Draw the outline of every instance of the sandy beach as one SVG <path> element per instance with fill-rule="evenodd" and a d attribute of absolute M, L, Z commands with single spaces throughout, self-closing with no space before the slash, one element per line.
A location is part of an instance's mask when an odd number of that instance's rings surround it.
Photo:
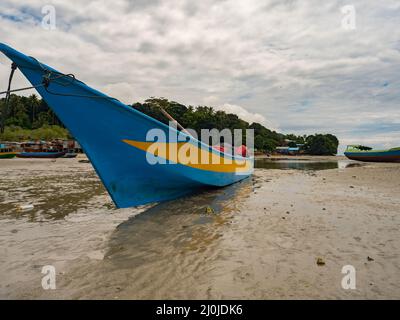
<path fill-rule="evenodd" d="M 272 170 L 270 162 L 256 169 L 252 178 L 223 189 L 212 190 L 168 202 L 134 208 L 116 210 L 89 163 L 79 163 L 78 159 L 38 160 L 18 159 L 0 160 L 0 298 L 35 299 L 44 298 L 91 299 L 98 298 L 123 299 L 400 299 L 400 235 L 398 230 L 400 223 L 400 164 L 367 164 L 347 161 L 340 157 L 326 157 L 322 159 L 280 159 L 280 167 Z M 52 265 L 56 268 L 57 290 L 44 290 L 41 285 L 43 265 Z M 344 265 L 353 265 L 356 271 L 356 290 L 344 290 L 340 284 L 344 276 L 341 272 Z M 299 170 L 298 163 L 316 160 L 324 164 Z M 17 210 L 20 204 L 34 204 L 34 209 L 27 211 Z M 284 160 L 297 165 L 281 171 Z"/>

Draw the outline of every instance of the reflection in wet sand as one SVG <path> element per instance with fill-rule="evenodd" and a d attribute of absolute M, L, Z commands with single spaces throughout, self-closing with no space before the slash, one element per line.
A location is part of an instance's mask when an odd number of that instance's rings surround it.
<path fill-rule="evenodd" d="M 134 208 L 116 210 L 90 165 L 71 160 L 61 160 L 56 162 L 17 160 L 3 163 L 0 184 L 0 298 L 50 298 L 205 299 L 275 298 L 290 297 L 300 298 L 353 297 L 395 297 L 399 289 L 389 281 L 398 275 L 398 231 L 395 227 L 398 223 L 398 166 L 370 164 L 366 166 L 351 162 L 335 162 L 336 170 L 316 171 L 320 168 L 330 169 L 332 160 L 319 167 L 296 167 L 307 170 L 305 174 L 299 170 L 270 170 L 256 169 L 253 177 L 225 188 L 206 191 L 172 201 Z M 360 266 L 360 288 L 366 281 L 368 290 L 353 292 L 343 292 L 338 285 L 341 267 L 350 261 Z M 55 265 L 57 272 L 57 291 L 44 291 L 41 286 L 41 266 Z M 366 256 L 373 256 L 377 260 L 368 264 L 368 279 L 363 278 L 364 262 Z M 17 210 L 17 205 L 31 203 L 35 208 L 26 212 Z M 316 256 L 322 256 L 327 263 L 323 268 L 316 265 Z M 369 282 L 380 283 L 379 287 L 370 287 Z M 285 163 L 279 169 L 289 169 Z"/>
<path fill-rule="evenodd" d="M 0 262 L 0 296 L 21 298 L 38 297 L 52 297 L 51 293 L 42 290 L 38 281 L 41 266 L 51 264 L 56 266 L 58 273 L 58 286 L 64 290 L 57 291 L 57 297 L 79 298 L 84 297 L 114 297 L 115 291 L 122 294 L 116 287 L 124 288 L 123 297 L 156 297 L 160 294 L 184 297 L 191 289 L 190 282 L 182 282 L 179 291 L 167 293 L 169 287 L 166 283 L 176 286 L 182 276 L 187 277 L 199 271 L 207 276 L 209 269 L 215 267 L 212 261 L 221 254 L 221 241 L 226 226 L 230 225 L 241 204 L 252 192 L 256 186 L 254 179 L 249 179 L 222 189 L 213 189 L 173 201 L 137 208 L 116 210 L 102 185 L 90 165 L 71 160 L 43 161 L 16 160 L 3 166 L 4 178 L 0 182 L 0 232 L 1 257 Z M 34 204 L 33 210 L 18 211 L 19 204 Z"/>
<path fill-rule="evenodd" d="M 262 169 L 268 169 L 291 170 L 291 169 L 298 170 L 323 170 L 352 167 L 362 166 L 364 164 L 348 160 L 322 161 L 315 161 L 308 159 L 297 159 L 293 160 L 287 159 L 279 160 L 267 158 L 255 159 L 255 168 Z"/>
<path fill-rule="evenodd" d="M 109 242 L 110 250 L 105 254 L 107 258 L 117 263 L 122 261 L 131 266 L 146 258 L 150 259 L 155 258 L 159 259 L 159 255 L 167 255 L 173 252 L 166 251 L 166 244 L 171 251 L 183 254 L 192 251 L 202 252 L 208 250 L 212 244 L 222 236 L 221 229 L 224 225 L 230 223 L 235 213 L 243 200 L 251 194 L 252 184 L 251 178 L 223 189 L 215 189 L 177 200 L 159 204 L 130 219 L 118 226 L 112 235 Z M 149 251 L 155 254 L 148 256 Z"/>
<path fill-rule="evenodd" d="M 79 261 L 68 271 L 68 277 L 61 280 L 61 285 L 68 288 L 68 295 L 77 298 L 87 296 L 98 298 L 145 298 L 149 299 L 166 298 L 195 298 L 206 293 L 214 279 L 213 271 L 219 266 L 215 263 L 224 255 L 224 246 L 222 242 L 236 215 L 241 212 L 242 203 L 251 195 L 257 182 L 251 179 L 247 179 L 241 182 L 222 189 L 214 189 L 173 201 L 158 204 L 127 220 L 116 227 L 106 244 L 104 259 L 100 261 Z M 83 284 L 67 280 L 78 278 L 81 274 L 86 276 Z"/>

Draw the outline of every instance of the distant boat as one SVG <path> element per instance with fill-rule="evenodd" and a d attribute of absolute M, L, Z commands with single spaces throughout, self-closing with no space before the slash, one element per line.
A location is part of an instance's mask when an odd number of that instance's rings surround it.
<path fill-rule="evenodd" d="M 345 156 L 351 160 L 355 160 L 367 162 L 400 162 L 400 147 L 383 150 L 375 150 L 369 147 L 362 146 L 358 145 L 349 145 L 344 153 Z"/>
<path fill-rule="evenodd" d="M 198 191 L 208 187 L 223 187 L 247 178 L 252 173 L 254 158 L 221 152 L 185 133 L 169 126 L 117 100 L 91 88 L 71 75 L 61 73 L 52 68 L 1 43 L 0 50 L 15 63 L 18 68 L 36 89 L 45 101 L 77 140 L 82 147 L 117 207 L 128 207 L 172 199 Z M 188 163 L 175 158 L 175 155 L 189 145 L 212 162 Z M 165 136 L 160 140 L 148 140 L 148 133 L 160 132 Z M 164 161 L 164 163 L 150 163 L 148 157 Z M 170 149 L 175 150 L 171 155 Z M 157 152 L 153 150 L 156 145 Z"/>
<path fill-rule="evenodd" d="M 65 152 L 22 152 L 16 155 L 19 158 L 59 158 L 64 156 L 65 154 Z"/>
<path fill-rule="evenodd" d="M 61 157 L 64 158 L 73 158 L 77 157 L 77 153 L 72 152 L 68 152 L 66 153 Z"/>
<path fill-rule="evenodd" d="M 17 155 L 17 152 L 15 152 L 10 148 L 4 147 L 0 147 L 0 159 L 13 158 Z"/>

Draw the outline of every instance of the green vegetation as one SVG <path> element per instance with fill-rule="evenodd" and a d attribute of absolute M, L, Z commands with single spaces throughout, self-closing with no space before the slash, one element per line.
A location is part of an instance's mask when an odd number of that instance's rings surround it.
<path fill-rule="evenodd" d="M 41 127 L 44 125 L 55 125 L 63 127 L 63 125 L 54 113 L 43 100 L 38 98 L 35 94 L 28 97 L 20 96 L 12 94 L 10 98 L 8 109 L 6 112 L 5 126 L 17 126 L 26 129 L 36 129 Z M 5 110 L 5 100 L 4 98 L 0 100 L 0 109 L 2 115 Z"/>
<path fill-rule="evenodd" d="M 322 135 L 324 134 L 314 134 L 316 135 L 311 135 L 306 138 L 306 142 L 305 147 L 306 152 L 312 155 L 336 155 L 339 143 L 338 139 L 334 135 L 328 134 Z"/>
<path fill-rule="evenodd" d="M 134 103 L 132 107 L 168 125 L 168 120 L 160 110 L 160 105 L 184 127 L 194 129 L 200 137 L 201 129 L 210 129 L 215 128 L 219 130 L 226 129 L 254 129 L 255 147 L 258 151 L 267 152 L 273 152 L 277 146 L 284 146 L 295 147 L 301 143 L 305 151 L 311 154 L 331 155 L 337 153 L 338 141 L 336 137 L 330 134 L 324 135 L 319 134 L 308 136 L 297 136 L 293 134 L 283 134 L 269 129 L 258 123 L 249 123 L 241 119 L 237 115 L 219 111 L 207 106 L 188 106 L 162 98 L 152 98 L 147 99 L 144 103 Z M 43 100 L 39 99 L 34 95 L 27 97 L 12 95 L 10 101 L 5 122 L 6 127 L 4 133 L 0 135 L 0 140 L 7 141 L 17 141 L 33 139 L 49 140 L 55 138 L 68 138 L 69 134 L 60 121 Z M 4 113 L 4 99 L 0 99 L 0 114 Z"/>
<path fill-rule="evenodd" d="M 0 134 L 0 141 L 15 141 L 38 140 L 66 139 L 70 138 L 70 136 L 67 129 L 54 125 L 51 126 L 47 125 L 43 125 L 42 127 L 35 129 L 31 130 L 22 128 L 18 126 L 9 126 L 5 127 L 4 133 Z"/>
<path fill-rule="evenodd" d="M 142 103 L 136 103 L 131 106 L 136 109 L 164 123 L 168 124 L 168 119 L 161 113 L 159 106 L 164 109 L 184 127 L 194 129 L 200 137 L 201 128 L 210 129 L 215 128 L 221 130 L 225 128 L 232 129 L 254 129 L 254 145 L 257 150 L 267 152 L 273 152 L 277 146 L 287 145 L 290 147 L 295 147 L 299 144 L 304 145 L 303 148 L 307 153 L 315 155 L 336 155 L 339 142 L 337 138 L 330 134 L 323 135 L 323 134 L 297 136 L 293 134 L 289 134 L 285 135 L 268 129 L 259 123 L 254 123 L 250 124 L 243 120 L 234 114 L 229 114 L 222 111 L 217 111 L 210 107 L 204 106 L 200 106 L 195 109 L 192 105 L 188 107 L 179 103 L 162 98 L 153 98 L 153 97 Z"/>
<path fill-rule="evenodd" d="M 0 115 L 6 114 L 4 123 L 5 125 L 5 129 L 3 133 L 0 133 L 0 140 L 5 141 L 41 140 L 49 140 L 57 138 L 66 139 L 70 137 L 70 135 L 61 122 L 54 113 L 43 100 L 34 95 L 27 97 L 15 95 L 11 95 L 8 110 L 5 110 L 5 100 L 4 98 L 0 100 Z"/>
<path fill-rule="evenodd" d="M 222 111 L 215 111 L 212 107 L 202 106 L 195 108 L 192 106 L 186 107 L 186 106 L 173 101 L 169 101 L 163 98 L 151 98 L 142 103 L 136 103 L 132 105 L 132 107 L 164 123 L 168 124 L 168 120 L 161 112 L 159 106 L 165 110 L 184 127 L 194 129 L 200 136 L 200 129 L 211 129 L 215 128 L 221 130 L 225 128 L 232 129 L 245 129 L 249 127 L 249 125 L 246 121 L 242 120 L 235 114 L 228 114 Z"/>

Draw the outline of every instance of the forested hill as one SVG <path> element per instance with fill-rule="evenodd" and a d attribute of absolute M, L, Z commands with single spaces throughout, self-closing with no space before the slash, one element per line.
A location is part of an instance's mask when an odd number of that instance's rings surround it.
<path fill-rule="evenodd" d="M 288 145 L 286 140 L 290 140 L 289 145 L 303 144 L 307 152 L 311 154 L 337 154 L 338 141 L 336 137 L 330 134 L 319 134 L 307 136 L 298 136 L 291 134 L 282 134 L 271 130 L 258 123 L 249 123 L 241 119 L 237 115 L 219 111 L 207 106 L 188 106 L 162 98 L 151 98 L 142 103 L 134 103 L 132 107 L 164 123 L 168 123 L 168 119 L 162 114 L 159 107 L 163 108 L 181 124 L 185 127 L 196 130 L 200 134 L 200 129 L 210 129 L 214 128 L 221 130 L 225 128 L 232 129 L 254 129 L 255 139 L 255 148 L 261 151 L 271 152 L 278 146 Z M 0 135 L 0 141 L 38 139 L 67 138 L 69 134 L 60 121 L 43 100 L 34 95 L 27 97 L 12 94 L 6 115 L 5 122 L 6 129 L 4 133 Z M 4 97 L 0 102 L 0 113 L 3 114 L 5 110 Z"/>

